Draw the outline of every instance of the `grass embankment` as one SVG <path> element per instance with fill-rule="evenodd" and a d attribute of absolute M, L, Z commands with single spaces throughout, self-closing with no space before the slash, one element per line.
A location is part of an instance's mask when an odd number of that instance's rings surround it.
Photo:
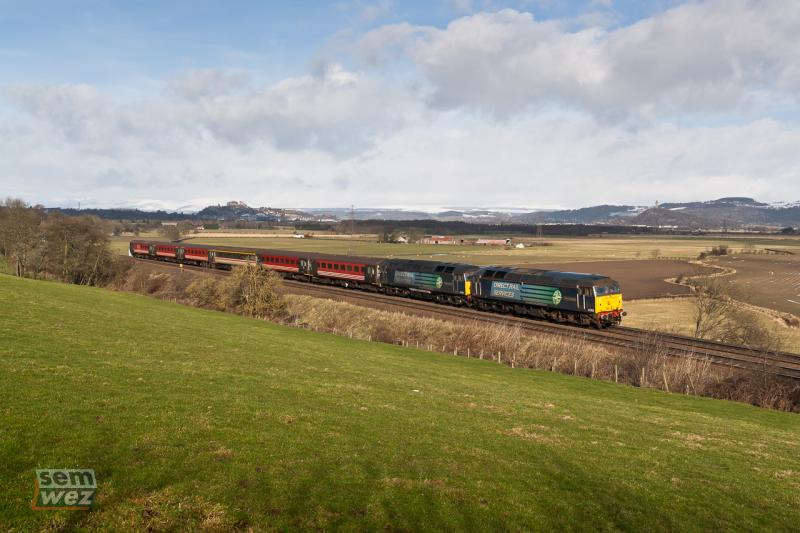
<path fill-rule="evenodd" d="M 69 528 L 105 529 L 195 529 L 328 527 L 422 529 L 574 529 L 735 530 L 793 529 L 800 520 L 800 419 L 797 415 L 758 409 L 746 405 L 631 388 L 606 383 L 292 329 L 227 314 L 194 309 L 134 295 L 0 276 L 0 461 L 0 529 Z M 28 507 L 33 491 L 33 470 L 38 467 L 94 467 L 99 478 L 98 505 L 94 512 L 33 512 Z"/>

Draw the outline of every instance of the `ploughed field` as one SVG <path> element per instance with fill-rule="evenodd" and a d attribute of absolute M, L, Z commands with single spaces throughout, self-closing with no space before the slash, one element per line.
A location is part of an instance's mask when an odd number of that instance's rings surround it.
<path fill-rule="evenodd" d="M 766 255 L 741 254 L 725 257 L 720 257 L 715 260 L 717 264 L 735 269 L 736 273 L 725 278 L 733 282 L 742 294 L 745 301 L 763 307 L 800 316 L 800 255 Z"/>
<path fill-rule="evenodd" d="M 632 388 L 552 373 L 510 368 L 494 363 L 316 333 L 123 293 L 0 276 L 0 449 L 0 530 L 151 530 L 344 528 L 351 529 L 508 529 L 765 530 L 792 530 L 800 520 L 800 416 L 733 403 Z M 29 509 L 34 487 L 34 468 L 94 468 L 98 478 L 97 506 L 93 512 L 42 512 Z"/>

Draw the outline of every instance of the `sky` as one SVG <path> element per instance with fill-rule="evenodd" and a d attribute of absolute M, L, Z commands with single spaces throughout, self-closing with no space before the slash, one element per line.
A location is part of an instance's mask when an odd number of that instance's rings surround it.
<path fill-rule="evenodd" d="M 395 207 L 425 209 L 456 207 L 551 209 L 607 204 L 651 205 L 655 202 L 705 200 L 726 196 L 748 196 L 767 202 L 800 201 L 800 2 L 796 0 L 633 1 L 629 0 L 450 0 L 228 1 L 0 1 L 0 194 L 50 206 L 192 209 L 236 199 L 258 207 Z"/>

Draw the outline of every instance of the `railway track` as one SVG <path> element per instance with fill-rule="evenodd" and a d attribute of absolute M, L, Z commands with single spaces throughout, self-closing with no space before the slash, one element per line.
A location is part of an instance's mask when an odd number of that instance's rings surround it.
<path fill-rule="evenodd" d="M 716 342 L 678 335 L 661 333 L 620 326 L 602 330 L 591 329 L 530 319 L 506 314 L 497 314 L 461 307 L 448 306 L 431 302 L 332 286 L 284 279 L 284 287 L 312 295 L 382 306 L 414 313 L 433 314 L 440 318 L 478 321 L 517 327 L 526 331 L 547 334 L 556 334 L 617 347 L 662 354 L 667 356 L 707 360 L 714 364 L 746 370 L 763 372 L 800 381 L 800 355 L 787 352 L 760 351 L 740 346 Z M 183 269 L 223 275 L 228 272 L 209 268 L 184 265 Z M 136 259 L 149 264 L 166 265 L 173 268 L 179 268 L 175 263 Z"/>

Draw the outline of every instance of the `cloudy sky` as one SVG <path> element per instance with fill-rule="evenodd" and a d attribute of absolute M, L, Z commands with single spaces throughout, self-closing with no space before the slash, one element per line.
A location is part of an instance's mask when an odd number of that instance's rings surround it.
<path fill-rule="evenodd" d="M 751 196 L 764 201 L 800 201 L 800 0 L 635 1 L 631 0 L 345 0 L 329 2 L 91 1 L 20 2 L 0 0 L 0 194 L 52 206 L 129 206 L 181 208 L 238 199 L 253 205 L 292 207 L 413 207 L 466 206 L 544 208 Z"/>

